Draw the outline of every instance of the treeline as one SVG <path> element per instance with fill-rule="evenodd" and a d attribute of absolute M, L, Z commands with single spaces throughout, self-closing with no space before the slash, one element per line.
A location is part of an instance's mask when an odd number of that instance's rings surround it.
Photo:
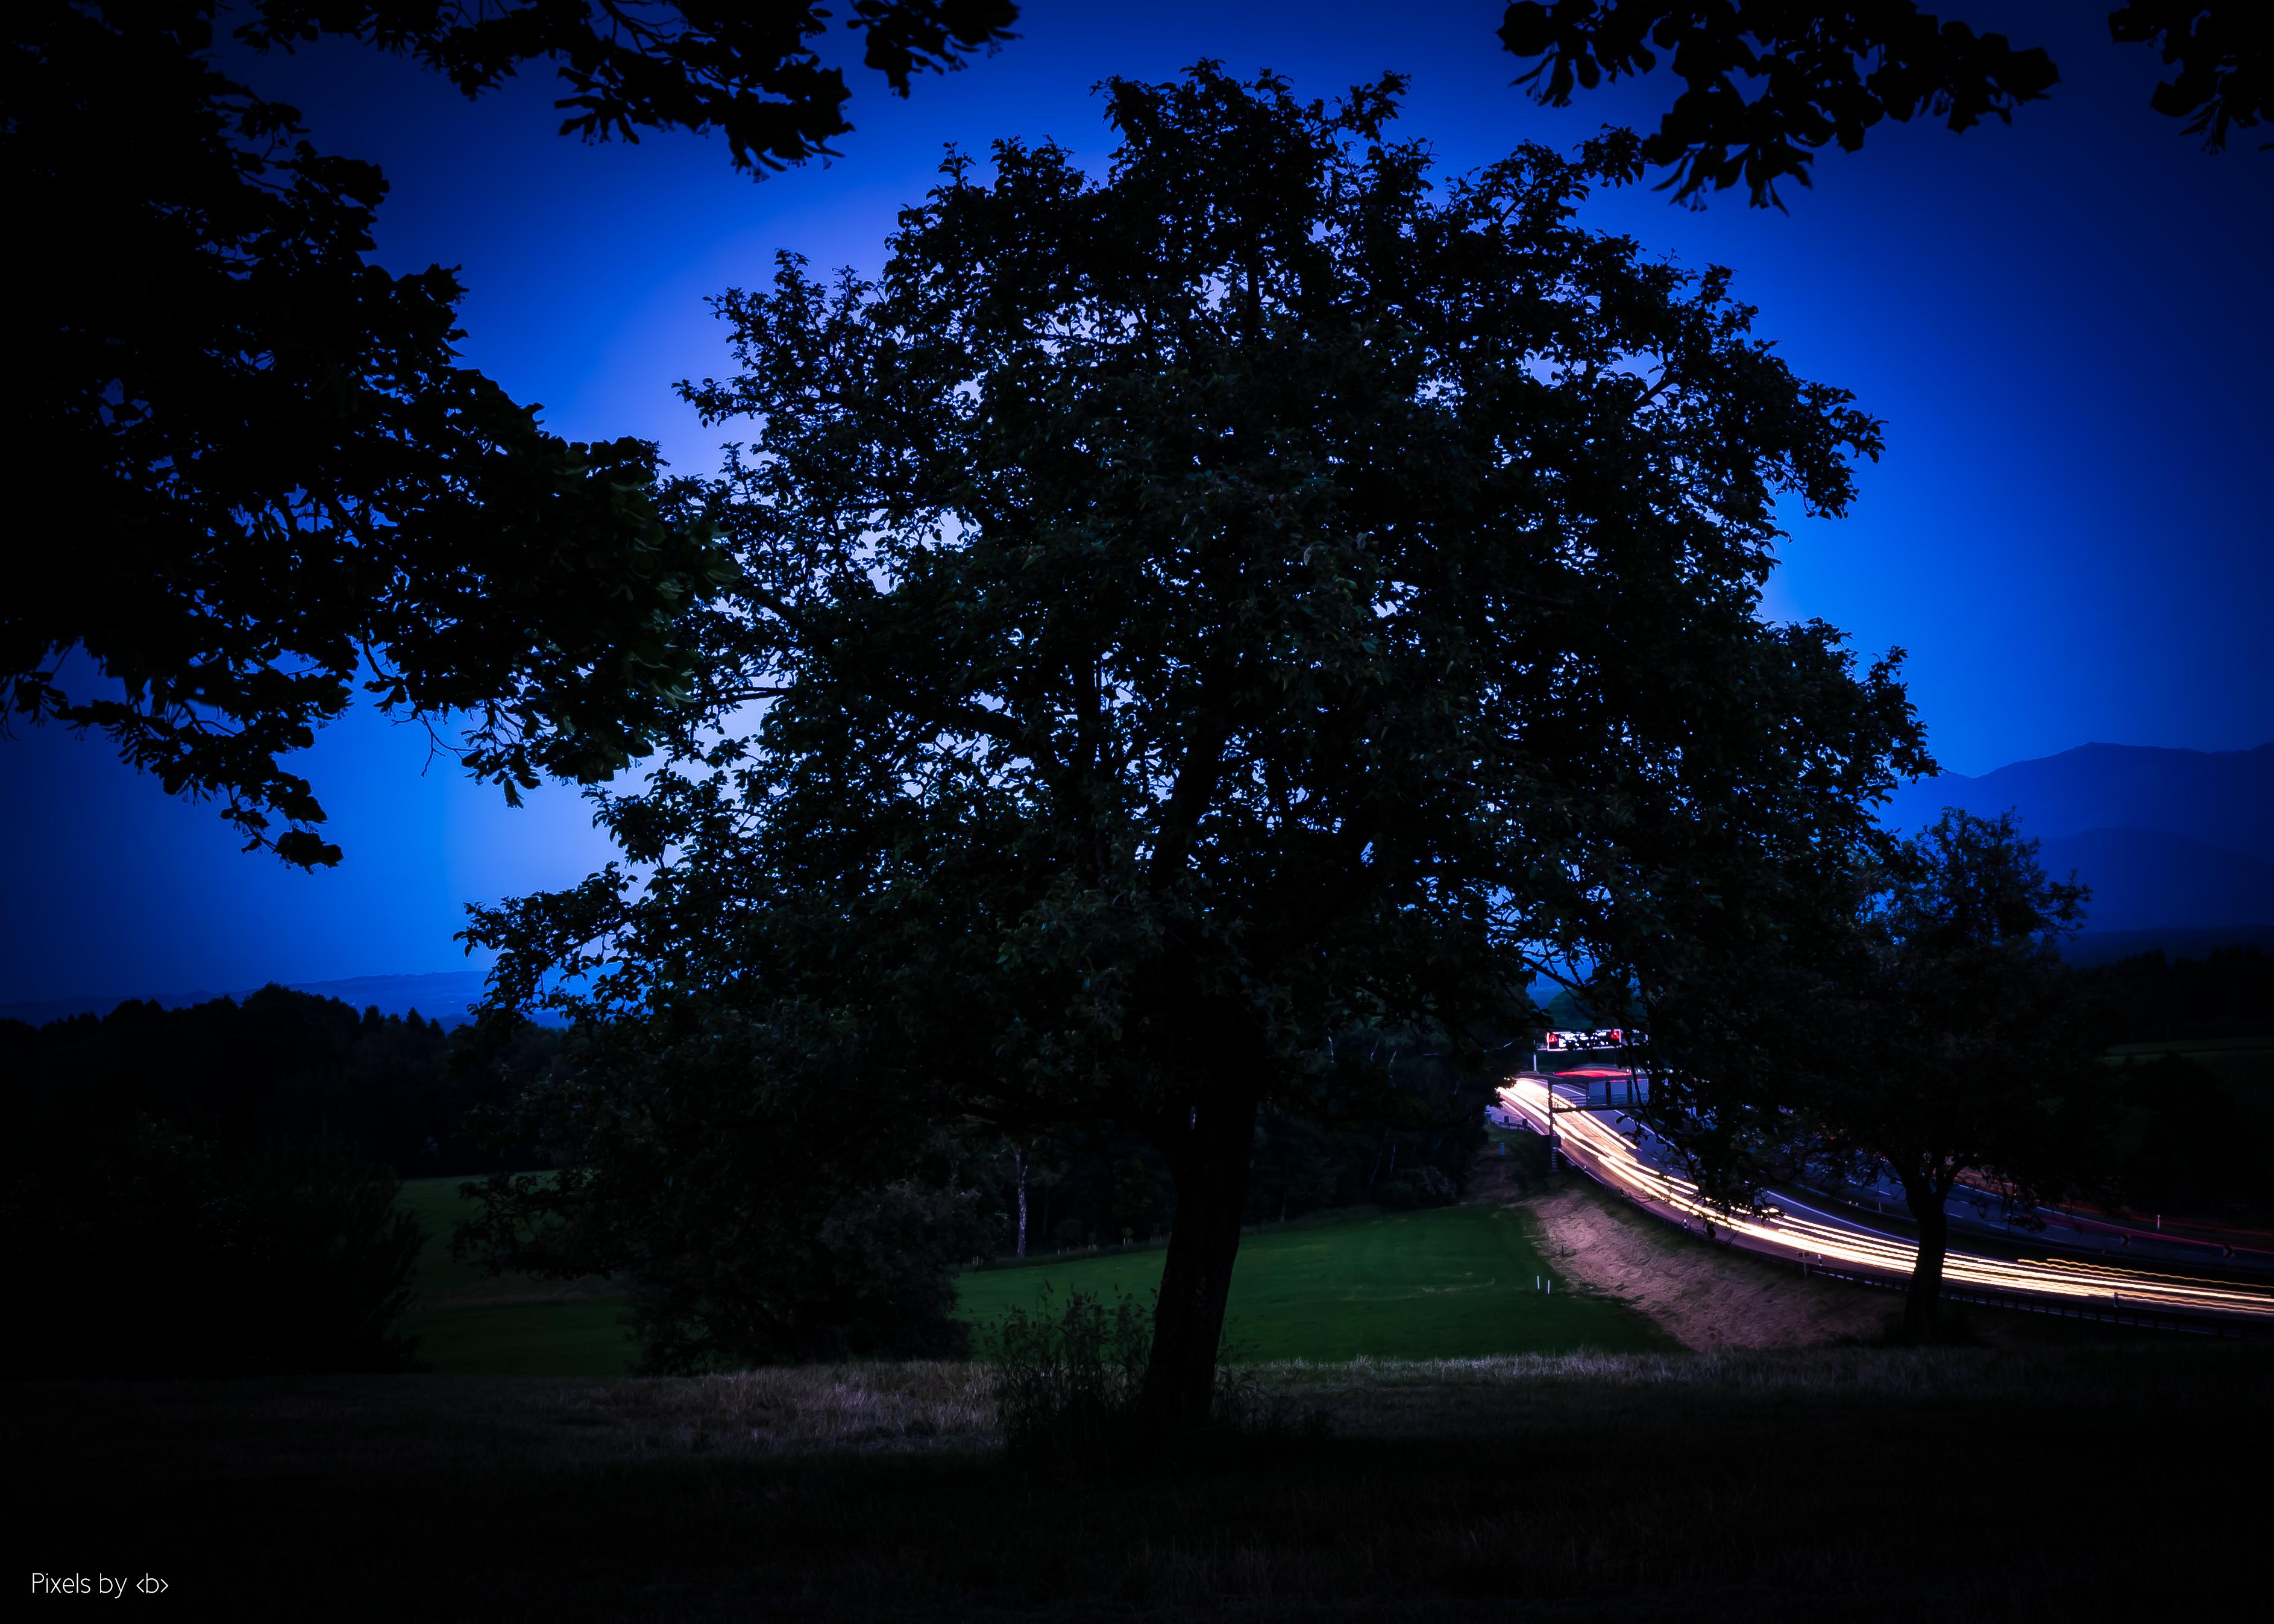
<path fill-rule="evenodd" d="M 1372 1205 L 1396 1211 L 1448 1205 L 1464 1195 L 1479 1147 L 1488 1088 L 1475 1083 L 1436 1101 L 1440 1120 L 1423 1129 L 1353 1124 L 1325 1128 L 1274 1110 L 1263 1113 L 1257 1130 L 1243 1217 L 1250 1224 L 1283 1221 L 1324 1210 Z M 1026 1244 L 1029 1253 L 1153 1241 L 1166 1236 L 1174 1200 L 1169 1169 L 1158 1153 L 1140 1136 L 1101 1133 L 1004 1149 L 979 1169 L 981 1210 L 991 1249 L 999 1254 L 1016 1251 L 1019 1185 L 1023 1177 L 1027 1199 Z"/>
<path fill-rule="evenodd" d="M 2135 1212 L 2189 1214 L 2258 1224 L 2274 1223 L 2274 1068 L 2256 1053 L 2139 1055 L 2110 1065 L 2119 1100 L 2122 1199 Z M 2099 1036 L 2113 1046 L 2274 1037 L 2274 959 L 2255 946 L 2235 945 L 2215 949 L 2204 958 L 2170 959 L 2159 950 L 2079 972 L 2090 989 Z"/>
<path fill-rule="evenodd" d="M 2251 945 L 2231 945 L 2212 950 L 2205 958 L 2171 960 L 2159 949 L 2076 973 L 2091 987 L 2107 1043 L 2126 1044 L 2274 1035 L 2274 958 Z"/>
<path fill-rule="evenodd" d="M 1 1209 L 26 1312 L 0 1357 L 0 1369 L 13 1376 L 240 1374 L 406 1368 L 416 1349 L 394 1328 L 426 1236 L 396 1202 L 403 1177 L 531 1166 L 531 1147 L 476 1143 L 468 1119 L 485 1106 L 501 1105 L 554 1060 L 561 1034 L 529 1027 L 508 1035 L 391 1016 L 272 986 L 238 1004 L 227 998 L 175 1011 L 143 1003 L 36 1027 L 0 1022 L 0 1079 L 8 1131 L 0 1143 Z"/>
<path fill-rule="evenodd" d="M 11 1122 L 42 1121 L 64 1136 L 147 1117 L 198 1138 L 255 1147 L 327 1139 L 402 1177 L 471 1174 L 532 1165 L 532 1147 L 478 1143 L 469 1121 L 481 1108 L 503 1106 L 559 1055 L 562 1034 L 530 1025 L 505 1039 L 463 1026 L 452 1032 L 415 1013 L 400 1017 L 271 985 L 239 1002 L 226 997 L 177 1010 L 129 1001 L 104 1017 L 85 1015 L 34 1028 L 17 1021 L 0 1022 L 0 1076 L 6 1077 Z"/>

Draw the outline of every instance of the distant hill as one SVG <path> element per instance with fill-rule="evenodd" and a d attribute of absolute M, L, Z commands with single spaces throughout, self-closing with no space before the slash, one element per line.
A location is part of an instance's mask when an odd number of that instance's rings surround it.
<path fill-rule="evenodd" d="M 2166 832 L 2128 829 L 2093 829 L 2081 834 L 2048 838 L 2042 842 L 2041 860 L 2049 873 L 2063 877 L 2072 870 L 2094 888 L 2087 915 L 2093 930 L 2127 933 L 2168 928 L 2274 927 L 2274 865 Z"/>
<path fill-rule="evenodd" d="M 2192 841 L 2274 864 L 2274 742 L 2245 751 L 2214 752 L 2093 743 L 2047 757 L 2015 763 L 1977 778 L 1948 773 L 1898 790 L 1884 816 L 1894 826 L 1910 833 L 1933 822 L 1946 805 L 1985 816 L 2018 808 L 2027 831 L 2045 840 L 2098 830 L 2135 830 L 2181 836 Z"/>
<path fill-rule="evenodd" d="M 289 989 L 337 999 L 359 1010 L 376 1005 L 382 1014 L 406 1015 L 413 1011 L 449 1028 L 469 1022 L 468 1008 L 482 996 L 486 974 L 477 969 L 425 974 L 361 977 L 325 981 L 285 983 Z M 87 996 L 0 1004 L 0 1019 L 16 1019 L 34 1026 L 87 1013 L 103 1015 L 134 996 L 169 1009 L 187 1007 L 226 996 L 241 1000 L 256 988 L 225 992 L 206 991 L 165 994 Z"/>
<path fill-rule="evenodd" d="M 2068 963 L 2082 967 L 2096 966 L 2159 950 L 2170 959 L 2207 959 L 2217 949 L 2233 946 L 2254 947 L 2274 958 L 2274 927 L 2231 927 L 2224 929 L 2153 929 L 2139 931 L 2083 931 L 2070 941 L 2062 956 Z"/>
<path fill-rule="evenodd" d="M 2213 752 L 2095 743 L 2044 758 L 2014 763 L 1979 777 L 1949 774 L 1903 787 L 1883 816 L 1889 825 L 1911 833 L 1932 823 L 1947 805 L 1984 816 L 2016 810 L 2025 832 L 2042 840 L 2044 866 L 2058 876 L 2074 871 L 2094 889 L 2081 952 L 2096 953 L 2121 937 L 2139 951 L 2159 945 L 2198 951 L 2218 941 L 2257 939 L 2274 928 L 2274 743 L 2243 751 Z"/>

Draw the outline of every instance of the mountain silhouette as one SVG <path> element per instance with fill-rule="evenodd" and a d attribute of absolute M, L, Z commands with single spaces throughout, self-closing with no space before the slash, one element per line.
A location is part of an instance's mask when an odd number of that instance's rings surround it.
<path fill-rule="evenodd" d="M 1910 833 L 1931 823 L 1946 805 L 1985 816 L 2018 808 L 2026 832 L 2046 840 L 2094 830 L 2137 830 L 2181 836 L 2196 843 L 2274 863 L 2274 742 L 2248 750 L 2219 752 L 2091 743 L 2054 756 L 2015 763 L 1977 778 L 1948 773 L 1899 789 L 1883 816 L 1892 826 Z"/>
<path fill-rule="evenodd" d="M 2016 810 L 2024 831 L 2041 839 L 2045 868 L 2061 877 L 2072 871 L 2094 888 L 2086 923 L 2089 934 L 2233 931 L 2252 936 L 2274 926 L 2274 743 L 2243 751 L 2214 752 L 2093 743 L 2051 756 L 2016 763 L 1977 777 L 1947 774 L 1904 786 L 1882 816 L 1892 827 L 1915 833 L 1951 806 L 1984 816 Z"/>
<path fill-rule="evenodd" d="M 2174 927 L 2274 926 L 2274 864 L 2157 831 L 2097 829 L 2043 840 L 2040 858 L 2048 872 L 2062 877 L 2072 870 L 2094 887 L 2087 918 L 2094 930 L 2134 931 Z"/>

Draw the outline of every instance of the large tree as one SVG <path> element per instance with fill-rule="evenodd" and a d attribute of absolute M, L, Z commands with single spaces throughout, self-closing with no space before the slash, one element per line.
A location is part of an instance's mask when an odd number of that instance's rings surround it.
<path fill-rule="evenodd" d="M 216 0 L 26 0 L 0 24 L 0 199 L 24 253 L 28 317 L 17 324 L 4 428 L 15 548 L 0 620 L 0 715 L 100 730 L 171 792 L 215 798 L 247 840 L 304 865 L 337 861 L 313 787 L 286 763 L 364 687 L 390 715 L 455 727 L 471 770 L 516 792 L 547 771 L 598 780 L 645 753 L 691 684 L 693 652 L 679 620 L 723 567 L 659 483 L 655 448 L 643 442 L 568 443 L 455 354 L 457 280 L 440 267 L 397 276 L 369 262 L 373 218 L 387 186 L 374 166 L 316 152 L 293 109 L 266 99 L 215 64 Z M 418 57 L 475 95 L 526 63 L 554 62 L 568 83 L 568 128 L 594 138 L 675 126 L 721 131 L 744 168 L 797 162 L 846 131 L 843 77 L 813 55 L 823 13 L 811 5 L 683 6 L 638 0 L 263 0 L 245 11 L 238 35 L 262 49 L 338 34 Z M 1005 0 L 856 0 L 870 63 L 905 93 L 910 74 L 998 37 L 1014 12 Z"/>
<path fill-rule="evenodd" d="M 818 280 L 785 257 L 770 289 L 723 297 L 742 372 L 689 389 L 707 417 L 750 436 L 714 493 L 715 519 L 742 570 L 710 623 L 710 726 L 688 733 L 643 793 L 602 801 L 631 868 L 478 917 L 473 938 L 501 948 L 503 996 L 550 995 L 641 1055 L 636 1086 L 579 1101 L 582 1119 L 716 1146 L 701 1116 L 797 1132 L 800 1098 L 850 1086 L 879 1135 L 974 1121 L 999 1132 L 1104 1122 L 1148 1136 L 1174 1177 L 1174 1208 L 1146 1392 L 1167 1419 L 1207 1406 L 1260 1108 L 1337 1114 L 1396 1104 L 1367 1033 L 1403 1026 L 1473 1056 L 1480 1033 L 1532 1017 L 1525 990 L 1541 963 L 1580 959 L 1655 996 L 1709 962 L 1669 944 L 1765 939 L 1810 870 L 1844 859 L 1894 769 L 1923 763 L 1909 706 L 1887 666 L 1858 673 L 1829 628 L 1761 618 L 1781 501 L 1838 514 L 1877 430 L 1841 391 L 1796 379 L 1729 297 L 1727 273 L 1685 274 L 1574 219 L 1587 190 L 1632 174 L 1631 146 L 1615 140 L 1577 162 L 1531 147 L 1468 177 L 1436 179 L 1423 144 L 1391 139 L 1395 77 L 1329 106 L 1203 64 L 1172 86 L 1111 81 L 1105 106 L 1120 141 L 1102 179 L 1058 146 L 1000 142 L 985 166 L 960 155 L 903 222 L 880 281 Z M 659 1199 L 636 1156 L 576 1190 L 582 1209 Z M 757 1161 L 735 1188 L 764 1199 Z M 722 1087 L 719 1056 L 749 1061 Z"/>
<path fill-rule="evenodd" d="M 1814 154 L 1829 142 L 1853 152 L 1879 122 L 1932 116 L 1960 133 L 1992 117 L 2009 123 L 2014 108 L 2047 96 L 2059 74 L 2043 48 L 2015 49 L 2004 35 L 1922 11 L 1914 0 L 1852 0 L 1833 5 L 1783 0 L 1520 0 L 1508 7 L 1499 36 L 1508 51 L 1537 64 L 1520 79 L 1544 104 L 1566 106 L 1574 90 L 1654 71 L 1663 53 L 1683 87 L 1642 146 L 1645 161 L 1666 168 L 1677 200 L 1743 183 L 1755 207 L 1776 203 L 1778 180 L 1808 182 Z M 2231 130 L 2254 128 L 2274 103 L 2274 11 L 2261 0 L 2132 0 L 2107 14 L 2114 41 L 2150 45 L 2174 72 L 2152 94 L 2156 111 L 2185 120 L 2210 152 L 2224 150 Z"/>

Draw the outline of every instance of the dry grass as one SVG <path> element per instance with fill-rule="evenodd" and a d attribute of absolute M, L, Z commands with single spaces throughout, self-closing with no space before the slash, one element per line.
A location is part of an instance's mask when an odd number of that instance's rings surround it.
<path fill-rule="evenodd" d="M 163 1573 L 181 1600 L 248 1611 L 274 1597 L 320 1597 L 329 1616 L 1125 1620 L 1631 1618 L 1905 1620 L 1957 1606 L 2021 1619 L 2097 1615 L 2135 1598 L 2162 1617 L 2201 1613 L 2254 1553 L 2258 1507 L 2221 1485 L 2270 1421 L 2270 1350 L 2188 1343 L 2019 1350 L 1832 1350 L 1268 1365 L 1254 1372 L 1269 1397 L 1331 1415 L 1331 1434 L 1237 1446 L 1117 1477 L 1075 1481 L 1018 1470 L 995 1452 L 983 1372 L 968 1365 L 841 1365 L 681 1380 L 432 1377 L 15 1387 L 0 1398 L 11 1462 L 41 1491 L 18 1531 L 41 1569 Z"/>
<path fill-rule="evenodd" d="M 253 1470 L 289 1465 L 302 1456 L 301 1441 L 325 1433 L 324 1449 L 350 1439 L 357 1457 L 412 1450 L 440 1466 L 511 1460 L 538 1466 L 927 1449 L 946 1445 L 987 1449 L 996 1442 L 990 1390 L 983 1367 L 962 1363 L 882 1363 L 772 1369 L 694 1378 L 343 1377 L 258 1381 L 47 1384 L 49 1417 L 70 1417 L 70 1432 L 104 1428 L 234 1439 L 230 1454 Z M 40 1421 L 18 1414 L 11 1427 L 37 1452 Z"/>

